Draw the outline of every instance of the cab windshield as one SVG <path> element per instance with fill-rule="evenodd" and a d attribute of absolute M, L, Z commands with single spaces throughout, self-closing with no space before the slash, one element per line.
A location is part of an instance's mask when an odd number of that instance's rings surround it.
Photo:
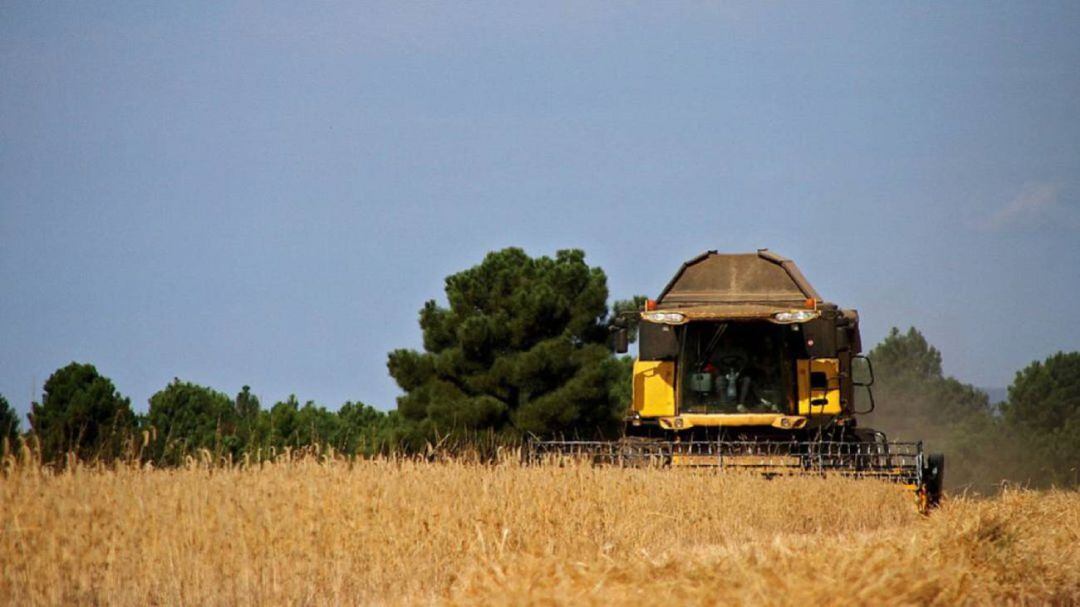
<path fill-rule="evenodd" d="M 786 364 L 785 331 L 788 327 L 767 322 L 719 322 L 700 321 L 687 324 L 681 341 L 680 372 L 681 411 L 685 413 L 786 413 L 788 408 L 788 393 L 783 387 L 789 385 L 790 370 Z"/>

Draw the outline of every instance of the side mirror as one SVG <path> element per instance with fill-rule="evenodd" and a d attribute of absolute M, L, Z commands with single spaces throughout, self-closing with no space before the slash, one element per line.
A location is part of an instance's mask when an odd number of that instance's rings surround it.
<path fill-rule="evenodd" d="M 616 353 L 623 354 L 628 351 L 629 341 L 628 331 L 626 327 L 621 327 L 616 329 L 613 336 L 613 348 Z"/>
<path fill-rule="evenodd" d="M 870 387 L 874 382 L 874 374 L 872 365 L 869 358 L 863 355 L 857 355 L 852 357 L 851 363 L 852 365 L 852 385 Z"/>

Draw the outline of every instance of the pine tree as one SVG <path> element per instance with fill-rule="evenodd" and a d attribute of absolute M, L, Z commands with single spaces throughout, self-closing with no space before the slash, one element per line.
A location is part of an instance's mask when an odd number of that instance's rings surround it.
<path fill-rule="evenodd" d="M 446 308 L 428 300 L 419 313 L 424 351 L 396 350 L 389 355 L 388 370 L 405 393 L 398 401 L 400 414 L 432 431 L 493 429 L 549 434 L 595 435 L 616 429 L 625 404 L 614 395 L 614 385 L 622 376 L 620 365 L 608 349 L 608 317 L 606 276 L 600 268 L 589 267 L 581 250 L 562 250 L 553 257 L 530 258 L 522 249 L 510 248 L 488 254 L 481 264 L 445 279 Z"/>

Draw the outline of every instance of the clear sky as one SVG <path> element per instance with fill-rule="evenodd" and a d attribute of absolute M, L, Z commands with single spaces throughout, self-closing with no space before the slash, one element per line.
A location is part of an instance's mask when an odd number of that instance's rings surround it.
<path fill-rule="evenodd" d="M 576 246 L 607 272 L 613 297 L 656 295 L 681 262 L 707 248 L 733 253 L 766 246 L 794 259 L 825 298 L 861 310 L 865 344 L 874 345 L 893 325 L 918 327 L 944 354 L 946 372 L 981 386 L 1007 386 L 1018 368 L 1059 350 L 1080 350 L 1080 3 L 523 3 L 488 3 L 70 3 L 0 3 L 0 391 L 23 413 L 51 371 L 73 360 L 93 363 L 144 411 L 148 396 L 177 376 L 233 394 L 248 383 L 267 405 L 292 393 L 335 409 L 347 398 L 390 409 L 398 392 L 385 370 L 387 351 L 420 344 L 416 313 L 426 299 L 442 296 L 443 277 L 479 262 L 487 251 L 515 244 L 536 255 Z"/>

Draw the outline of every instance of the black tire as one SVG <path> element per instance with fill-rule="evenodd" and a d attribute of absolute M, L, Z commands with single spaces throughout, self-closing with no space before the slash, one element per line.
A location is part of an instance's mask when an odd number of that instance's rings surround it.
<path fill-rule="evenodd" d="M 923 471 L 924 481 L 926 488 L 927 502 L 930 507 L 936 506 L 940 503 L 942 496 L 945 465 L 945 458 L 943 454 L 939 453 L 932 453 L 927 456 L 926 464 Z"/>

